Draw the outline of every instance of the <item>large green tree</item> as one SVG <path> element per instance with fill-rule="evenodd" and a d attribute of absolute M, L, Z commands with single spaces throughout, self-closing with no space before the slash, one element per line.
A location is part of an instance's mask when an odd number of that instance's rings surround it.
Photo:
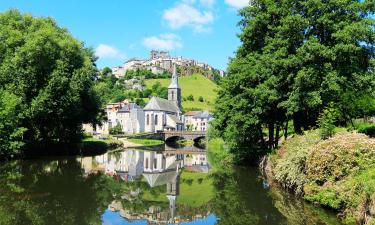
<path fill-rule="evenodd" d="M 95 57 L 92 50 L 84 47 L 82 43 L 74 38 L 66 29 L 59 27 L 52 18 L 36 18 L 29 14 L 22 14 L 15 10 L 11 10 L 0 14 L 0 88 L 13 95 L 19 102 L 20 109 L 18 115 L 10 115 L 9 120 L 19 118 L 19 123 L 14 126 L 26 128 L 23 138 L 26 148 L 32 146 L 45 146 L 51 143 L 68 143 L 77 141 L 81 132 L 81 123 L 95 122 L 99 107 L 99 100 L 92 88 L 92 77 L 96 74 Z"/>
<path fill-rule="evenodd" d="M 335 103 L 338 108 L 345 109 L 348 101 L 348 93 L 358 93 L 355 95 L 374 97 L 375 78 L 373 61 L 374 57 L 374 21 L 370 16 L 374 11 L 375 5 L 374 1 L 346 0 L 253 0 L 250 5 L 239 12 L 242 18 L 239 24 L 241 29 L 239 36 L 242 43 L 235 56 L 230 62 L 227 78 L 221 82 L 219 93 L 216 104 L 214 127 L 223 138 L 235 149 L 245 146 L 255 148 L 260 146 L 270 148 L 277 146 L 279 135 L 282 129 L 288 127 L 287 121 L 293 120 L 295 133 L 299 133 L 315 125 L 320 112 L 331 102 Z M 264 130 L 268 130 L 268 138 L 263 134 Z M 243 154 L 245 150 L 241 149 L 236 153 Z M 251 154 L 252 150 L 244 153 Z M 347 115 L 352 117 L 357 115 Z"/>

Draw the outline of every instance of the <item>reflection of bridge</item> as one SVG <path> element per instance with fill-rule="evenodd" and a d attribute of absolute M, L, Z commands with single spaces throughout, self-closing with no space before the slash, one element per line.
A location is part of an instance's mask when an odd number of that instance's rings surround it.
<path fill-rule="evenodd" d="M 206 137 L 206 132 L 204 131 L 161 131 L 163 132 L 159 132 L 159 133 L 162 137 L 164 141 L 171 141 L 177 139 L 182 139 L 191 140 L 195 142 L 196 142 Z"/>
<path fill-rule="evenodd" d="M 164 147 L 163 151 L 166 153 L 181 154 L 188 154 L 201 153 L 205 153 L 206 151 L 206 149 L 197 147 L 198 146 L 181 146 L 177 147 L 169 146 L 167 143 Z"/>

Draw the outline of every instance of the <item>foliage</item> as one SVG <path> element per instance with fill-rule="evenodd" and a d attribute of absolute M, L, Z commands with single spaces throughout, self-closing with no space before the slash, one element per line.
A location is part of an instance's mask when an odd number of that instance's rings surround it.
<path fill-rule="evenodd" d="M 304 185 L 307 181 L 305 173 L 305 164 L 309 153 L 309 149 L 320 141 L 318 131 L 312 131 L 304 133 L 306 135 L 298 135 L 286 141 L 277 152 L 273 155 L 271 155 L 271 160 L 274 165 L 274 177 L 278 183 L 280 183 L 283 187 L 294 191 L 298 195 L 302 195 Z"/>
<path fill-rule="evenodd" d="M 109 129 L 109 133 L 113 135 L 117 134 L 121 134 L 122 132 L 122 127 L 120 123 L 117 123 L 116 126 L 113 127 Z"/>
<path fill-rule="evenodd" d="M 198 101 L 200 102 L 204 102 L 204 98 L 201 96 L 199 96 Z"/>
<path fill-rule="evenodd" d="M 20 121 L 21 117 L 20 113 L 21 108 L 20 103 L 21 103 L 21 99 L 13 94 L 9 93 L 10 92 L 0 90 L 0 97 L 1 95 L 0 104 L 0 159 L 11 158 L 20 153 L 21 148 L 24 144 L 23 140 L 23 135 L 26 129 L 20 126 Z"/>
<path fill-rule="evenodd" d="M 320 135 L 322 139 L 326 139 L 333 136 L 335 132 L 335 123 L 337 119 L 337 110 L 331 107 L 326 107 L 321 114 L 318 119 L 318 122 L 320 130 Z"/>
<path fill-rule="evenodd" d="M 190 101 L 194 101 L 194 97 L 191 93 L 190 95 L 186 97 L 186 100 Z"/>
<path fill-rule="evenodd" d="M 36 18 L 29 14 L 22 14 L 15 10 L 11 10 L 0 14 L 0 87 L 3 91 L 1 98 L 5 97 L 9 102 L 9 95 L 14 96 L 14 101 L 9 103 L 8 107 L 20 108 L 14 113 L 14 123 L 7 126 L 13 126 L 14 134 L 12 138 L 16 139 L 23 134 L 24 149 L 33 146 L 45 146 L 51 143 L 69 143 L 78 141 L 81 135 L 81 123 L 97 123 L 97 115 L 101 109 L 98 97 L 92 87 L 93 83 L 92 78 L 96 75 L 95 62 L 96 58 L 93 53 L 92 49 L 85 48 L 81 42 L 73 38 L 67 30 L 57 26 L 56 22 L 50 18 Z M 19 148 L 20 144 L 15 144 L 14 148 Z"/>
<path fill-rule="evenodd" d="M 371 137 L 375 137 L 375 124 L 370 124 L 368 125 L 363 125 L 359 126 L 358 131 L 359 133 L 363 133 Z"/>
<path fill-rule="evenodd" d="M 146 69 L 138 69 L 136 70 L 127 70 L 125 75 L 124 78 L 128 80 L 129 79 L 135 78 L 154 79 L 160 79 L 167 78 L 171 77 L 171 74 L 169 72 L 165 71 L 163 73 L 157 74 L 151 72 L 153 71 Z"/>
<path fill-rule="evenodd" d="M 291 0 L 285 1 L 255 0 L 250 5 L 239 12 L 242 18 L 239 24 L 241 29 L 239 36 L 242 44 L 237 51 L 236 55 L 230 62 L 227 76 L 221 81 L 215 108 L 215 120 L 212 126 L 217 129 L 221 137 L 232 146 L 259 146 L 271 148 L 277 148 L 280 130 L 286 126 L 286 122 L 292 119 L 295 133 L 300 134 L 305 130 L 315 127 L 319 113 L 331 102 L 335 102 L 345 120 L 359 116 L 369 109 L 374 93 L 375 82 L 373 40 L 375 39 L 374 20 L 367 16 L 374 11 L 375 5 L 370 1 L 351 0 L 347 1 L 331 1 L 311 0 L 305 1 Z M 355 105 L 347 109 L 348 103 L 356 102 L 356 99 L 363 99 L 359 105 Z M 346 97 L 345 93 L 356 93 L 353 100 Z M 262 128 L 267 128 L 268 138 L 263 137 Z M 357 107 L 365 110 L 362 112 L 356 112 Z"/>
<path fill-rule="evenodd" d="M 101 71 L 101 75 L 104 76 L 108 76 L 112 75 L 112 70 L 108 67 L 104 67 Z"/>
<path fill-rule="evenodd" d="M 186 111 L 199 110 L 213 110 L 213 103 L 216 98 L 216 91 L 217 85 L 211 80 L 199 74 L 194 74 L 190 76 L 179 77 L 179 84 L 181 88 L 181 92 L 182 98 L 186 98 L 192 94 L 194 100 L 190 101 L 183 101 L 182 106 Z M 162 87 L 167 87 L 171 83 L 170 78 L 166 79 L 154 79 L 145 81 L 146 87 L 148 89 L 152 87 L 155 83 L 160 82 Z M 198 100 L 199 96 L 203 96 L 206 102 L 199 102 Z"/>
<path fill-rule="evenodd" d="M 318 131 L 305 133 L 307 134 L 303 136 L 298 136 L 288 140 L 286 142 L 276 154 L 270 157 L 273 167 L 273 172 L 276 179 L 282 186 L 292 189 L 298 193 L 303 194 L 306 200 L 320 204 L 344 213 L 346 222 L 353 221 L 361 224 L 365 223 L 366 218 L 374 218 L 375 214 L 368 214 L 368 208 L 375 204 L 371 197 L 375 195 L 375 151 L 375 140 L 369 138 L 362 134 L 344 132 L 340 132 L 331 138 L 326 140 L 319 140 Z"/>

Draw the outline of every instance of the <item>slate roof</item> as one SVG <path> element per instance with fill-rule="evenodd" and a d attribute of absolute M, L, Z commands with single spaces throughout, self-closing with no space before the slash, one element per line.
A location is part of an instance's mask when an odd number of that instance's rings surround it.
<path fill-rule="evenodd" d="M 174 102 L 164 99 L 157 97 L 152 97 L 148 104 L 145 106 L 144 110 L 155 111 L 165 111 L 174 113 L 178 113 L 179 111 L 179 109 Z"/>
<path fill-rule="evenodd" d="M 204 118 L 208 119 L 212 118 L 212 113 L 211 115 L 208 111 L 205 111 L 201 112 L 193 116 L 193 118 Z"/>
<path fill-rule="evenodd" d="M 179 122 L 180 124 L 183 123 L 177 116 L 173 115 L 166 115 L 169 117 L 176 123 L 178 124 Z"/>
<path fill-rule="evenodd" d="M 140 108 L 137 104 L 133 103 L 128 103 L 130 104 L 125 104 L 125 105 L 117 111 L 120 113 L 125 113 L 130 112 L 131 109 L 138 108 L 138 109 Z"/>

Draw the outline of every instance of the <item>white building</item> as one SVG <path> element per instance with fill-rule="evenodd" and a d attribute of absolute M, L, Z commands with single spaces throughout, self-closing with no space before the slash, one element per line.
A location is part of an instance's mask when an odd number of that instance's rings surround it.
<path fill-rule="evenodd" d="M 134 134 L 144 132 L 145 122 L 145 117 L 143 109 L 136 104 L 126 100 L 118 103 L 113 103 L 107 104 L 105 111 L 107 115 L 107 121 L 103 122 L 101 126 L 98 125 L 94 130 L 91 125 L 86 125 L 88 124 L 83 125 L 84 131 L 90 133 L 102 134 L 106 135 L 109 134 L 110 129 L 114 127 L 119 124 L 120 124 L 122 128 L 122 132 L 126 134 Z"/>
<path fill-rule="evenodd" d="M 193 131 L 207 131 L 209 127 L 209 122 L 213 120 L 213 115 L 211 114 L 207 111 L 192 111 L 184 114 L 184 119 L 185 129 L 189 129 Z"/>
<path fill-rule="evenodd" d="M 171 83 L 168 89 L 168 100 L 156 97 L 152 97 L 149 103 L 145 106 L 144 110 L 145 114 L 145 132 L 154 132 L 168 130 L 183 130 L 184 128 L 183 122 L 181 120 L 181 90 L 178 84 L 178 78 L 176 72 L 176 68 L 174 65 L 174 70 Z"/>

